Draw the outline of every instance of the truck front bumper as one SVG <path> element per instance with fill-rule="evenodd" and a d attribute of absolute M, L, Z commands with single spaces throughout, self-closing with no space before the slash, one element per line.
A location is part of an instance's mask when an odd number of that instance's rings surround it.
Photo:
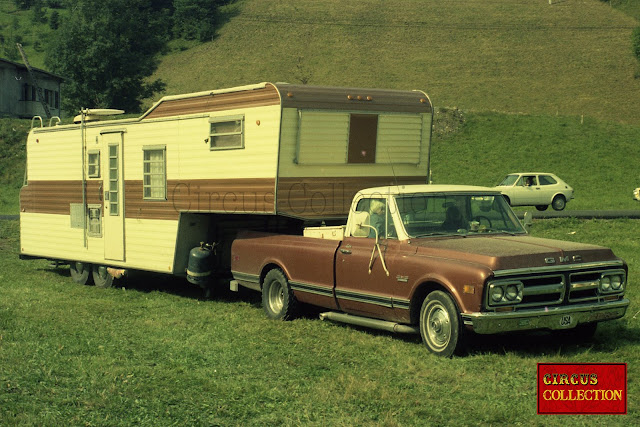
<path fill-rule="evenodd" d="M 508 312 L 488 312 L 465 314 L 461 315 L 465 325 L 472 327 L 473 331 L 479 334 L 490 334 L 514 331 L 540 329 L 558 330 L 575 328 L 579 324 L 617 319 L 623 317 L 630 303 L 627 298 L 619 301 L 558 307 L 550 307 L 528 310 Z"/>

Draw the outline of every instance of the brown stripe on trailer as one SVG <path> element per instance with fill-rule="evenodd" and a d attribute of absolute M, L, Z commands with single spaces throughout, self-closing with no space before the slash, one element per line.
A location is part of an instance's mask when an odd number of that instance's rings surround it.
<path fill-rule="evenodd" d="M 28 181 L 27 185 L 22 187 L 20 194 L 20 204 L 21 212 L 32 213 L 44 213 L 51 214 L 70 215 L 70 204 L 75 203 L 81 204 L 83 200 L 82 193 L 82 180 L 72 181 L 50 180 L 52 181 L 37 180 L 39 181 Z M 98 181 L 86 181 L 86 200 L 87 204 L 103 204 L 102 199 L 102 180 Z"/>
<path fill-rule="evenodd" d="M 275 83 L 281 94 L 282 108 L 320 109 L 374 111 L 383 112 L 389 111 L 396 112 L 432 113 L 432 105 L 428 96 L 423 91 L 416 91 L 330 87 L 311 86 Z"/>
<path fill-rule="evenodd" d="M 230 109 L 274 105 L 281 104 L 282 108 L 321 109 L 370 111 L 387 112 L 433 113 L 432 104 L 426 93 L 419 91 L 330 87 L 299 85 L 284 83 L 265 83 L 263 87 L 251 88 L 238 88 L 228 92 L 215 91 L 163 98 L 143 116 L 141 120 L 225 110 Z"/>
<path fill-rule="evenodd" d="M 143 187 L 142 180 L 125 180 L 125 216 L 129 218 L 152 219 L 178 219 L 180 212 L 212 212 L 228 214 L 253 214 L 274 213 L 274 196 L 275 178 L 257 178 L 253 179 L 185 180 L 167 180 L 167 200 L 143 200 Z"/>
<path fill-rule="evenodd" d="M 192 180 L 167 180 L 167 200 L 143 200 L 143 180 L 125 180 L 125 218 L 148 219 L 161 219 L 176 220 L 181 212 L 247 213 L 251 214 L 274 213 L 274 196 L 275 178 L 258 179 Z M 78 181 L 32 181 L 21 190 L 21 212 L 70 215 L 70 203 L 82 203 L 82 182 Z M 88 181 L 87 186 L 87 204 L 103 204 L 101 197 L 102 189 L 99 181 Z"/>
<path fill-rule="evenodd" d="M 364 188 L 391 185 L 425 184 L 425 176 L 406 176 L 400 177 L 378 176 L 363 176 L 359 177 L 301 177 L 279 178 L 277 190 L 277 214 L 307 219 L 339 218 L 348 216 L 349 209 L 354 196 L 360 190 Z"/>
<path fill-rule="evenodd" d="M 180 97 L 175 99 L 164 99 L 158 102 L 149 112 L 144 115 L 143 120 L 174 116 L 217 111 L 240 108 L 276 105 L 280 102 L 278 94 L 273 85 L 268 84 L 264 88 L 236 91 L 224 93 L 217 93 L 214 91 L 208 94 L 199 94 L 191 96 Z"/>

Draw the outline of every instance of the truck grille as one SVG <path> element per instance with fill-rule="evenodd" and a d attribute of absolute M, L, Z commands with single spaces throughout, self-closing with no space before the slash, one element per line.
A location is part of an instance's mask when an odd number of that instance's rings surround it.
<path fill-rule="evenodd" d="M 604 272 L 608 274 L 615 273 L 621 275 L 626 282 L 626 273 L 616 265 L 617 268 L 604 268 L 581 270 L 574 267 L 565 271 L 549 271 L 545 269 L 539 273 L 534 270 L 528 270 L 526 274 L 510 274 L 506 271 L 497 271 L 495 276 L 500 278 L 500 282 L 507 282 L 522 283 L 522 301 L 514 305 L 516 309 L 538 307 L 543 307 L 603 301 L 607 298 L 623 296 L 625 285 L 617 292 L 600 293 L 600 280 Z M 488 309 L 495 309 L 498 305 L 491 305 L 488 297 L 485 293 L 485 300 L 489 305 Z"/>

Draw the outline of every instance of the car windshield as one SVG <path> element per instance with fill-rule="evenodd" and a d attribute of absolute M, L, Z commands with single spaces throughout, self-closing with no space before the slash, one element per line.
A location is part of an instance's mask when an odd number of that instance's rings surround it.
<path fill-rule="evenodd" d="M 496 233 L 521 234 L 526 232 L 511 209 L 502 196 L 493 194 L 441 194 L 422 193 L 418 194 L 396 195 L 396 201 L 405 231 L 412 238 L 442 235 L 464 235 L 480 233 Z"/>
<path fill-rule="evenodd" d="M 514 174 L 509 174 L 511 175 L 507 175 L 498 185 L 499 186 L 512 186 L 517 180 L 519 176 L 520 175 Z"/>

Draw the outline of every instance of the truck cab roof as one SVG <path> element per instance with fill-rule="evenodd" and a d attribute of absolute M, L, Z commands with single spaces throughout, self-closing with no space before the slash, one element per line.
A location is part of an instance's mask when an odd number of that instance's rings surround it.
<path fill-rule="evenodd" d="M 368 196 L 390 194 L 394 195 L 420 193 L 472 193 L 495 194 L 500 194 L 500 192 L 493 188 L 467 185 L 420 184 L 418 185 L 396 185 L 367 188 L 359 191 L 357 195 Z"/>

